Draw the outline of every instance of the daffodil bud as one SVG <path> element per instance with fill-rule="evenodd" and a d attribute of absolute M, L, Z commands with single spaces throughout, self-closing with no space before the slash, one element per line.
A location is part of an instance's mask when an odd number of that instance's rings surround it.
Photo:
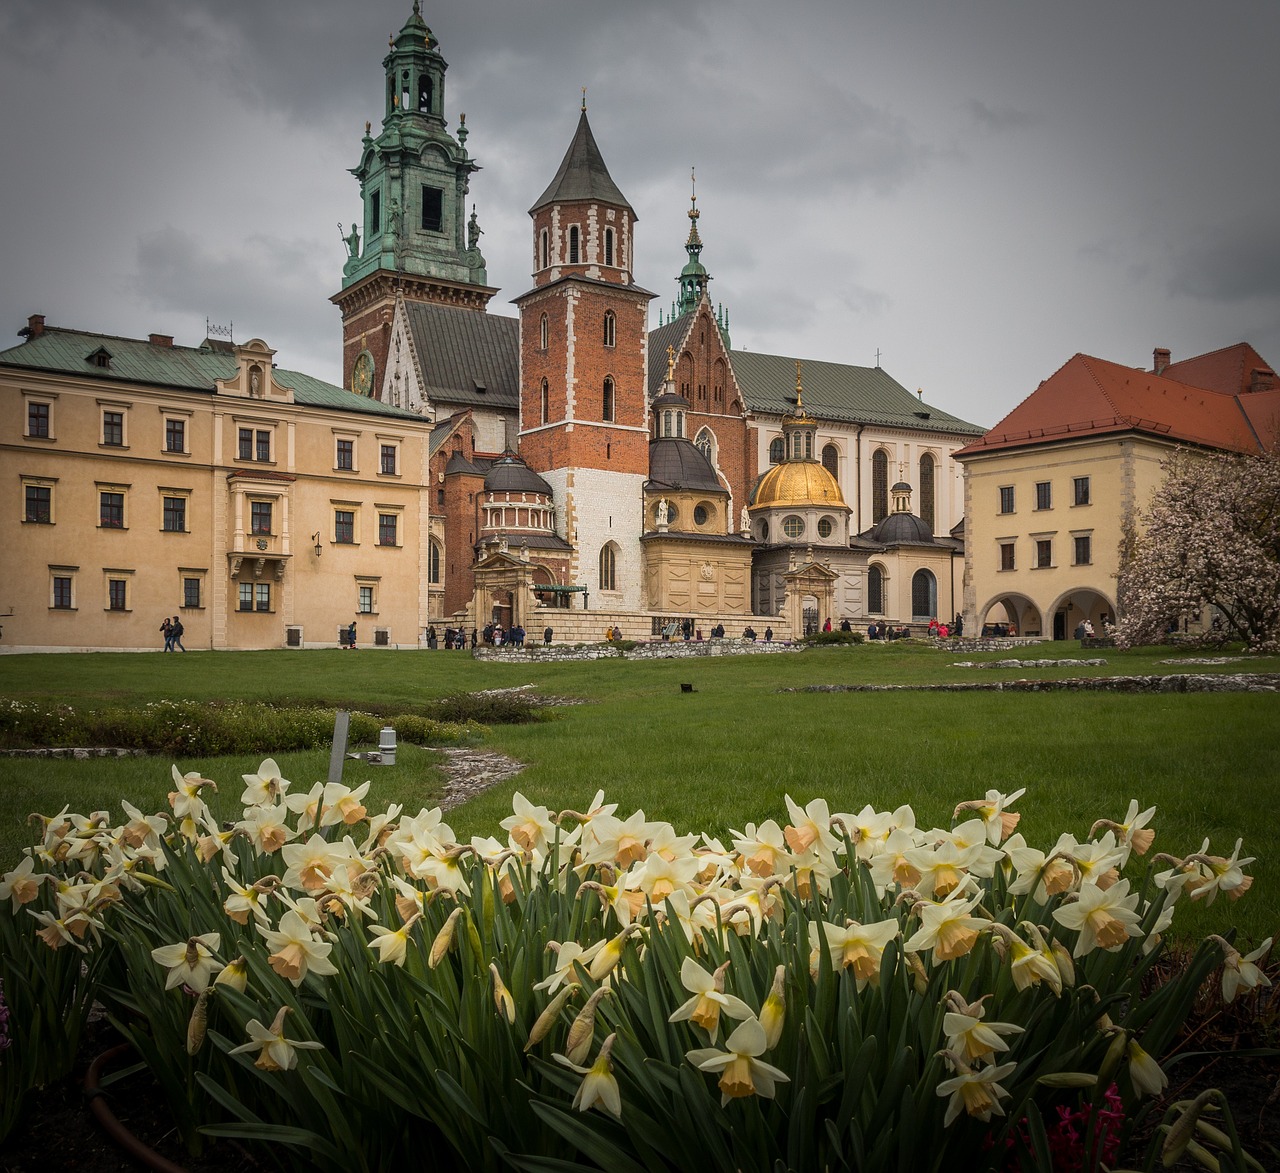
<path fill-rule="evenodd" d="M 189 1021 L 187 1033 L 186 1048 L 188 1055 L 194 1056 L 200 1051 L 206 1038 L 208 1013 L 207 1006 L 212 987 L 208 987 L 198 995 Z"/>
<path fill-rule="evenodd" d="M 437 968 L 452 945 L 458 919 L 462 916 L 463 911 L 462 907 L 457 907 L 450 914 L 434 939 L 429 953 L 428 962 L 429 968 L 433 969 Z"/>
<path fill-rule="evenodd" d="M 1117 1029 L 1110 1045 L 1104 1056 L 1098 1075 L 1098 1083 L 1105 1087 L 1110 1085 L 1121 1060 L 1125 1056 L 1127 1041 L 1127 1036 L 1124 1030 Z"/>
<path fill-rule="evenodd" d="M 544 1039 L 557 1020 L 561 1010 L 578 987 L 565 985 L 555 996 L 535 1021 L 524 1048 L 526 1053 Z"/>
<path fill-rule="evenodd" d="M 608 987 L 600 987 L 590 997 L 571 1025 L 566 1042 L 565 1055 L 573 1064 L 581 1064 L 589 1053 L 594 1034 L 596 1011 L 598 1005 L 603 996 L 608 993 Z"/>
<path fill-rule="evenodd" d="M 766 1049 L 773 1049 L 778 1043 L 785 1023 L 785 966 L 780 965 L 776 968 L 771 990 L 760 1009 L 759 1020 L 765 1032 L 766 1040 Z"/>
<path fill-rule="evenodd" d="M 514 1000 L 510 992 L 503 981 L 495 963 L 490 963 L 489 968 L 493 979 L 495 1004 L 499 1013 L 505 1017 L 509 1024 L 514 1024 L 516 1015 Z"/>
<path fill-rule="evenodd" d="M 1168 1079 L 1156 1060 L 1138 1044 L 1137 1040 L 1129 1039 L 1128 1046 L 1129 1073 L 1135 1090 L 1139 1096 L 1149 1095 L 1158 1097 L 1167 1085 Z"/>
<path fill-rule="evenodd" d="M 908 968 L 911 972 L 916 993 L 922 997 L 927 991 L 929 982 L 928 974 L 918 953 L 909 951 L 905 956 Z"/>

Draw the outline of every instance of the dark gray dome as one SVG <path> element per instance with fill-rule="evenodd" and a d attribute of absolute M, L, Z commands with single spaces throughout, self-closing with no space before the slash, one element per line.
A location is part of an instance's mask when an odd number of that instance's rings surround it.
<path fill-rule="evenodd" d="M 898 512 L 889 515 L 878 523 L 867 536 L 872 540 L 883 545 L 904 544 L 932 544 L 934 540 L 933 536 L 925 522 L 915 515 L 907 512 Z"/>
<path fill-rule="evenodd" d="M 705 454 L 686 438 L 662 438 L 651 441 L 649 447 L 649 478 L 652 483 L 672 488 L 696 489 L 722 493 L 726 492 Z"/>
<path fill-rule="evenodd" d="M 892 492 L 911 492 L 911 486 L 904 481 L 899 481 L 892 486 Z"/>
<path fill-rule="evenodd" d="M 508 456 L 497 461 L 491 468 L 485 478 L 484 487 L 486 491 L 501 492 L 531 492 L 551 496 L 552 490 L 548 483 L 532 470 L 518 457 Z"/>
<path fill-rule="evenodd" d="M 685 396 L 673 391 L 661 394 L 653 400 L 651 405 L 653 408 L 672 407 L 688 410 L 691 406 L 690 402 Z"/>

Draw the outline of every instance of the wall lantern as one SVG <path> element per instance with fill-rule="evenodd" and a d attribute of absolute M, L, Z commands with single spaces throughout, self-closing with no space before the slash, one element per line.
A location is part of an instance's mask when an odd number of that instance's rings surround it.
<path fill-rule="evenodd" d="M 321 557 L 323 548 L 321 542 L 321 536 L 319 531 L 318 531 L 312 535 L 312 540 L 314 543 L 314 551 L 317 558 Z"/>

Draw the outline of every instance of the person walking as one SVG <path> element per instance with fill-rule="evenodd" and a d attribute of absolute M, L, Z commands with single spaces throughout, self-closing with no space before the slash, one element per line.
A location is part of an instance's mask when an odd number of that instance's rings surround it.
<path fill-rule="evenodd" d="M 159 628 L 164 640 L 163 651 L 167 653 L 172 651 L 172 626 L 170 618 L 166 616 Z"/>
<path fill-rule="evenodd" d="M 184 632 L 184 627 L 179 616 L 174 616 L 170 625 L 169 636 L 170 645 L 169 650 L 177 649 L 185 653 L 187 649 L 181 642 L 181 638 Z"/>
<path fill-rule="evenodd" d="M 350 650 L 357 650 L 357 625 L 355 621 L 352 621 L 347 630 L 347 648 Z"/>
<path fill-rule="evenodd" d="M 548 626 L 544 629 L 543 637 L 544 635 L 544 646 L 550 646 L 553 638 L 553 631 L 552 627 Z"/>
<path fill-rule="evenodd" d="M 771 626 L 767 626 L 765 630 L 764 637 L 766 643 L 771 643 L 773 639 L 773 630 Z"/>

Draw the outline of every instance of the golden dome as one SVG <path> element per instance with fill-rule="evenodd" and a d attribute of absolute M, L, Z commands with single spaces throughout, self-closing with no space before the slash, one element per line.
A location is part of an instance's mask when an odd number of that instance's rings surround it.
<path fill-rule="evenodd" d="M 781 462 L 766 472 L 759 482 L 752 505 L 753 509 L 789 506 L 846 507 L 837 481 L 823 465 L 813 460 Z"/>

